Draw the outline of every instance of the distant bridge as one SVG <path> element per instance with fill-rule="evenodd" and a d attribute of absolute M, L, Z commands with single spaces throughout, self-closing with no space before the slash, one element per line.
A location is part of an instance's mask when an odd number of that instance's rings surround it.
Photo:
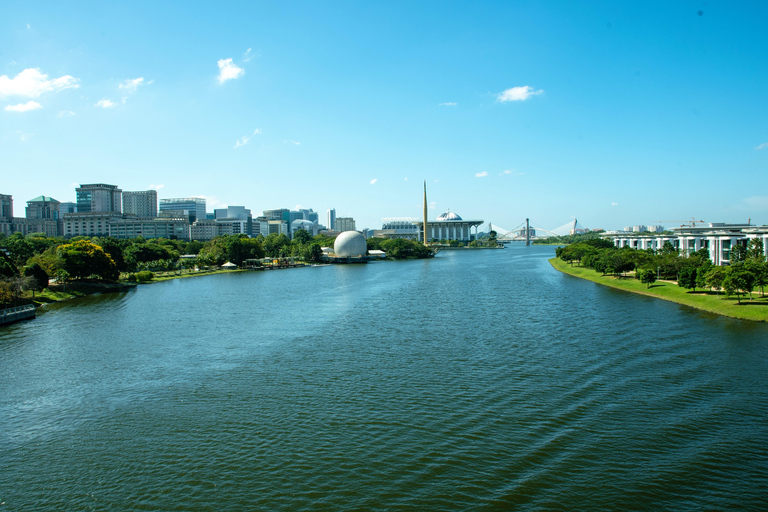
<path fill-rule="evenodd" d="M 563 236 L 573 234 L 589 232 L 589 230 L 580 225 L 576 218 L 557 228 L 550 230 L 540 227 L 527 219 L 513 229 L 509 230 L 497 225 L 489 223 L 490 229 L 496 231 L 497 235 L 497 240 L 501 242 L 524 241 L 529 241 L 548 238 L 554 236 Z"/>

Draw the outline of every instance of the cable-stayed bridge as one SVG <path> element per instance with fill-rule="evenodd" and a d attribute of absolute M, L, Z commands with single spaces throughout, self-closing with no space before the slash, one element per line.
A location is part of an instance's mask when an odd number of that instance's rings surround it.
<path fill-rule="evenodd" d="M 490 228 L 496 231 L 497 235 L 497 240 L 501 242 L 522 241 L 541 239 L 553 236 L 562 236 L 588 232 L 589 230 L 582 225 L 575 218 L 560 226 L 551 230 L 540 227 L 527 219 L 515 228 L 509 230 L 495 224 L 489 223 Z"/>

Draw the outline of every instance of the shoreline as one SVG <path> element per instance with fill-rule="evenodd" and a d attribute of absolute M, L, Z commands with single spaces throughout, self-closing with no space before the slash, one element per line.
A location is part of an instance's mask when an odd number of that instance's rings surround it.
<path fill-rule="evenodd" d="M 735 298 L 725 298 L 725 294 L 704 290 L 695 292 L 679 287 L 676 282 L 666 281 L 657 281 L 648 288 L 636 279 L 627 277 L 619 278 L 608 275 L 604 276 L 598 272 L 588 268 L 575 266 L 571 267 L 568 263 L 557 258 L 550 258 L 549 262 L 554 269 L 565 274 L 597 283 L 604 286 L 675 303 L 718 315 L 736 319 L 763 322 L 768 322 L 768 296 L 764 297 L 759 292 L 753 292 L 753 300 L 745 296 L 739 305 Z"/>

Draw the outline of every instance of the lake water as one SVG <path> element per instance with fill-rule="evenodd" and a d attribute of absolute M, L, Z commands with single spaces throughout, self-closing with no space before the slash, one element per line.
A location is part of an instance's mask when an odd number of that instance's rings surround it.
<path fill-rule="evenodd" d="M 554 248 L 516 245 L 502 251 L 445 251 L 432 260 L 389 262 L 217 275 L 145 285 L 129 293 L 92 296 L 46 307 L 37 319 L 0 329 L 0 510 L 549 510 L 760 510 L 768 506 L 768 326 L 714 316 L 671 303 L 621 292 L 558 273 L 547 262 Z"/>

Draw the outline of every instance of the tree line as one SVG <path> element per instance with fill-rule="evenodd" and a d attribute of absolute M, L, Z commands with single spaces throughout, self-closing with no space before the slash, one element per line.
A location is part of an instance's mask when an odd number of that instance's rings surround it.
<path fill-rule="evenodd" d="M 689 254 L 682 254 L 667 240 L 659 250 L 649 249 L 643 250 L 627 247 L 617 248 L 610 240 L 590 239 L 556 249 L 556 256 L 564 261 L 593 269 L 605 275 L 611 274 L 617 277 L 633 277 L 638 279 L 649 287 L 658 279 L 675 280 L 680 287 L 692 290 L 705 289 L 714 290 L 718 295 L 723 292 L 728 296 L 736 296 L 738 303 L 747 294 L 752 298 L 752 293 L 757 287 L 764 296 L 764 287 L 768 285 L 768 266 L 761 239 L 751 239 L 747 245 L 737 244 L 732 247 L 729 254 L 730 266 L 716 266 L 712 263 L 708 249 L 704 248 Z"/>

